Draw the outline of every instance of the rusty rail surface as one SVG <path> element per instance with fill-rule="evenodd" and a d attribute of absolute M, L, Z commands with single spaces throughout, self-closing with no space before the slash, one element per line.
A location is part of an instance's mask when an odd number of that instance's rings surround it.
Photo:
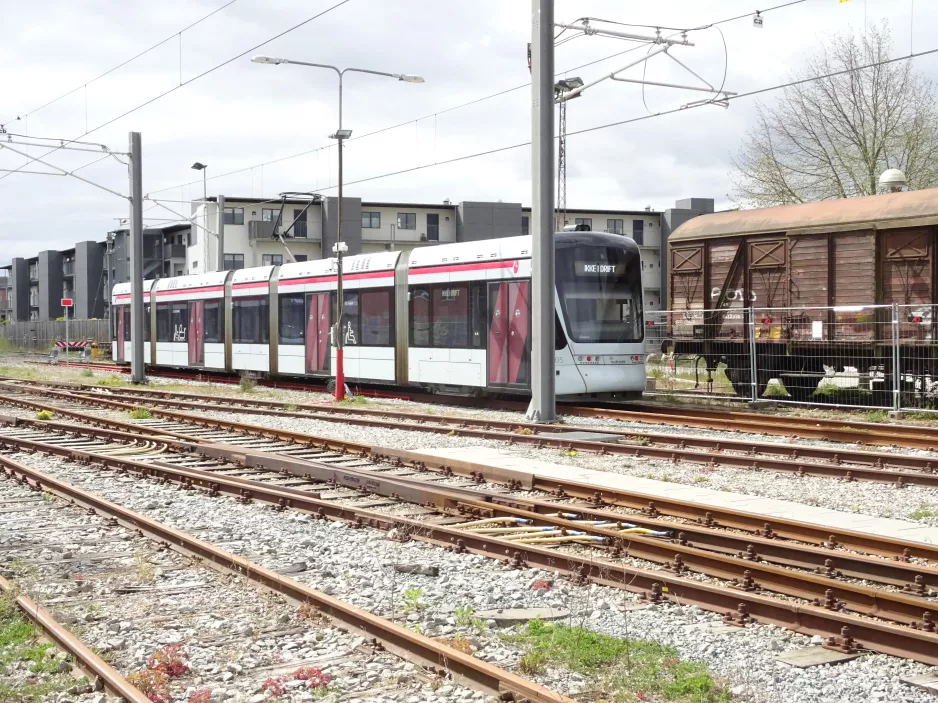
<path fill-rule="evenodd" d="M 293 442 L 302 445 L 342 453 L 381 457 L 415 468 L 453 474 L 539 490 L 561 497 L 623 507 L 642 512 L 652 517 L 667 515 L 701 523 L 705 526 L 717 526 L 763 535 L 773 534 L 783 538 L 821 545 L 829 545 L 899 559 L 920 558 L 938 562 L 938 546 L 818 525 L 773 516 L 769 521 L 761 514 L 703 505 L 694 502 L 605 487 L 599 490 L 593 485 L 482 465 L 451 458 L 443 459 L 405 450 L 399 450 L 237 422 L 209 418 L 176 411 L 152 408 L 153 415 L 192 425 Z M 56 412 L 93 424 L 121 426 L 124 430 L 140 434 L 140 426 L 109 419 L 90 416 L 53 406 Z M 64 399 L 95 404 L 126 412 L 136 406 L 104 398 L 87 398 L 47 391 Z M 53 407 L 48 404 L 21 399 L 3 398 L 3 402 L 37 409 Z M 199 441 L 186 433 L 160 429 L 159 434 L 172 435 L 184 441 L 195 442 Z"/>
<path fill-rule="evenodd" d="M 44 632 L 57 646 L 74 657 L 77 664 L 94 683 L 96 690 L 105 690 L 129 703 L 151 703 L 149 699 L 65 627 L 59 623 L 45 610 L 25 594 L 18 593 L 14 585 L 5 578 L 0 575 L 0 590 L 5 594 L 15 596 L 15 601 L 25 616 Z"/>
<path fill-rule="evenodd" d="M 892 625 L 843 613 L 836 596 L 830 593 L 821 607 L 775 599 L 752 590 L 752 584 L 740 583 L 738 589 L 704 584 L 681 577 L 681 568 L 672 573 L 640 569 L 604 560 L 570 554 L 560 556 L 554 551 L 530 545 L 520 545 L 465 531 L 323 501 L 316 494 L 296 489 L 272 486 L 242 478 L 226 478 L 197 470 L 135 462 L 125 459 L 47 445 L 34 448 L 149 476 L 159 475 L 191 489 L 202 486 L 211 495 L 222 493 L 237 495 L 243 500 L 259 499 L 281 508 L 292 508 L 331 518 L 388 529 L 403 526 L 418 539 L 474 552 L 522 566 L 532 564 L 575 577 L 646 594 L 652 600 L 675 596 L 679 602 L 692 602 L 711 610 L 726 613 L 729 620 L 744 623 L 752 616 L 799 631 L 832 637 L 832 644 L 850 644 L 852 638 L 860 639 L 863 647 L 929 663 L 938 663 L 938 640 L 930 614 L 921 610 L 928 602 L 918 597 L 901 597 L 870 590 L 863 602 L 862 590 L 843 583 L 837 592 L 854 599 L 853 607 L 868 614 L 890 613 L 909 622 L 911 626 Z M 451 500 L 455 507 L 478 507 L 459 497 L 455 500 L 430 487 L 402 486 L 392 480 L 383 490 L 404 490 L 409 500 Z M 778 580 L 786 577 L 780 568 L 753 564 L 762 578 Z M 327 468 L 338 476 L 349 471 L 332 466 Z M 697 560 L 713 558 L 712 554 L 700 553 Z M 568 522 L 567 528 L 582 529 L 577 523 Z M 9 461 L 0 457 L 0 465 L 12 466 Z M 910 619 L 922 611 L 922 621 Z M 806 592 L 805 581 L 798 586 Z M 500 515 L 508 508 L 499 506 Z M 819 582 L 820 576 L 806 581 Z"/>
<path fill-rule="evenodd" d="M 406 422 L 409 430 L 474 437 L 549 448 L 554 447 L 590 452 L 686 462 L 709 467 L 719 465 L 744 470 L 768 470 L 799 475 L 874 481 L 902 486 L 911 484 L 938 487 L 938 460 L 900 454 L 798 446 L 740 440 L 728 440 L 646 433 L 638 434 L 602 428 L 577 428 L 519 422 L 434 416 L 438 424 L 426 424 L 427 416 L 418 414 L 331 407 L 327 409 L 312 404 L 298 405 L 296 412 L 261 406 L 275 401 L 242 401 L 242 406 L 227 406 L 223 400 L 209 404 L 161 398 L 160 403 L 191 409 L 287 415 L 295 417 L 321 419 L 345 423 L 401 429 L 401 422 Z M 0 387 L 82 403 L 91 403 L 123 410 L 138 407 L 142 403 L 126 403 L 108 398 L 101 392 L 52 390 L 51 384 L 32 382 L 18 386 L 0 379 Z M 621 435 L 623 444 L 564 438 L 562 434 L 548 438 L 538 435 L 538 431 L 562 432 L 581 430 Z M 146 406 L 159 416 L 191 419 L 197 417 L 187 413 L 174 413 L 151 403 Z M 657 447 L 646 444 L 645 438 L 672 446 Z M 378 416 L 388 416 L 393 419 L 381 420 Z M 115 396 L 127 398 L 120 393 L 111 393 Z"/>
<path fill-rule="evenodd" d="M 893 423 L 883 424 L 836 419 L 795 417 L 769 413 L 749 412 L 681 406 L 664 406 L 627 402 L 598 402 L 587 406 L 563 403 L 558 407 L 562 415 L 599 418 L 735 432 L 749 432 L 782 436 L 795 434 L 804 438 L 879 446 L 892 446 L 928 450 L 938 446 L 938 429 Z M 520 401 L 497 399 L 471 399 L 455 396 L 440 396 L 410 389 L 391 389 L 396 397 L 404 397 L 416 402 L 524 412 L 526 404 Z M 149 367 L 147 373 L 172 378 L 192 378 L 196 376 L 222 382 L 237 383 L 237 379 L 229 374 L 200 370 L 189 372 L 177 369 L 172 371 Z M 307 390 L 323 390 L 308 382 L 316 379 L 306 379 L 306 383 L 287 380 L 263 379 L 259 383 L 273 387 Z M 100 369 L 129 374 L 129 365 L 69 363 L 72 367 Z"/>
<path fill-rule="evenodd" d="M 773 531 L 770 524 L 765 524 L 758 534 L 741 534 L 737 531 L 707 527 L 694 523 L 679 524 L 651 517 L 647 514 L 627 515 L 604 509 L 592 499 L 587 506 L 558 503 L 555 499 L 509 496 L 486 491 L 486 483 L 469 488 L 448 485 L 438 492 L 462 497 L 473 503 L 472 510 L 479 510 L 477 501 L 489 502 L 485 509 L 511 510 L 513 515 L 538 517 L 550 521 L 559 509 L 578 513 L 583 519 L 615 523 L 627 517 L 630 522 L 647 529 L 670 532 L 673 537 L 666 541 L 634 535 L 628 542 L 631 555 L 659 563 L 674 564 L 673 557 L 694 554 L 693 548 L 744 560 L 730 561 L 739 570 L 733 575 L 715 571 L 711 574 L 743 581 L 752 577 L 751 564 L 763 562 L 816 573 L 829 577 L 863 579 L 901 588 L 909 593 L 922 595 L 924 588 L 938 589 L 938 568 L 911 562 L 908 557 L 887 559 L 838 550 L 828 546 L 786 541 Z M 356 488 L 366 485 L 377 494 L 402 496 L 403 485 L 413 486 L 421 491 L 416 497 L 429 503 L 426 479 L 413 479 L 398 475 L 375 480 L 371 469 L 344 468 L 338 473 L 334 464 L 325 466 L 311 459 L 283 458 L 276 452 L 230 447 L 217 443 L 206 444 L 190 437 L 177 441 L 162 433 L 152 436 L 140 433 L 141 427 L 118 421 L 103 421 L 98 425 L 110 425 L 121 430 L 78 427 L 68 424 L 0 416 L 0 423 L 56 431 L 71 437 L 79 435 L 131 443 L 149 437 L 186 456 L 190 452 L 260 470 L 266 469 Z M 691 559 L 683 563 L 689 570 L 711 573 Z M 28 449 L 47 450 L 34 439 L 18 445 Z M 211 469 L 192 473 L 197 478 L 208 476 Z M 840 544 L 835 536 L 828 536 L 829 542 Z M 804 598 L 804 589 L 791 592 Z M 505 476 L 511 482 L 525 481 Z M 594 530 L 597 535 L 608 533 Z"/>
<path fill-rule="evenodd" d="M 0 463 L 9 477 L 16 478 L 38 490 L 49 491 L 76 504 L 113 518 L 126 528 L 139 531 L 149 538 L 162 543 L 183 554 L 200 559 L 207 564 L 245 578 L 298 604 L 311 604 L 322 613 L 363 634 L 374 638 L 389 650 L 411 661 L 416 660 L 432 669 L 446 669 L 456 680 L 495 695 L 510 693 L 512 697 L 547 703 L 575 703 L 571 700 L 528 680 L 325 594 L 241 557 L 228 553 L 206 542 L 83 490 L 63 481 L 0 455 Z"/>

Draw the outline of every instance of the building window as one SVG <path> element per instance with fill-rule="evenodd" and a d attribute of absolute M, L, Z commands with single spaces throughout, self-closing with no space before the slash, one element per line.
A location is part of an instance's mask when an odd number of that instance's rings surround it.
<path fill-rule="evenodd" d="M 635 242 L 640 245 L 643 245 L 644 224 L 644 220 L 633 220 L 632 237 Z"/>
<path fill-rule="evenodd" d="M 305 340 L 306 309 L 305 294 L 281 295 L 279 301 L 279 344 L 284 345 L 303 345 Z"/>
<path fill-rule="evenodd" d="M 529 235 L 529 216 L 522 216 L 521 229 L 521 235 Z"/>
<path fill-rule="evenodd" d="M 291 232 L 295 238 L 307 238 L 308 234 L 307 229 L 307 222 L 306 211 L 303 209 L 293 209 L 293 217 L 291 221 L 292 227 Z"/>
<path fill-rule="evenodd" d="M 269 315 L 268 298 L 263 298 L 238 298 L 232 301 L 232 342 L 238 344 L 269 344 Z"/>
<path fill-rule="evenodd" d="M 203 314 L 204 342 L 209 343 L 224 343 L 224 309 L 222 301 L 207 301 L 204 303 Z"/>
<path fill-rule="evenodd" d="M 362 229 L 378 229 L 381 227 L 380 216 L 380 212 L 370 212 L 362 211 Z"/>
<path fill-rule="evenodd" d="M 575 225 L 586 225 L 592 230 L 592 218 L 575 218 Z"/>
<path fill-rule="evenodd" d="M 273 265 L 277 266 L 282 265 L 283 261 L 283 256 L 280 254 L 263 254 L 262 257 L 262 265 L 266 266 L 269 265 Z"/>
<path fill-rule="evenodd" d="M 262 222 L 274 222 L 278 219 L 279 211 L 278 209 L 271 209 L 264 208 L 262 211 Z"/>
<path fill-rule="evenodd" d="M 609 233 L 620 234 L 620 235 L 624 234 L 624 219 L 607 219 L 607 226 L 606 231 Z"/>
<path fill-rule="evenodd" d="M 225 225 L 244 225 L 244 208 L 225 208 L 224 210 L 224 216 L 223 220 Z"/>
<path fill-rule="evenodd" d="M 397 213 L 397 228 L 401 230 L 416 230 L 416 213 Z"/>
<path fill-rule="evenodd" d="M 244 254 L 224 254 L 224 270 L 238 270 L 244 268 Z M 193 265 L 195 268 L 197 264 L 194 261 Z"/>

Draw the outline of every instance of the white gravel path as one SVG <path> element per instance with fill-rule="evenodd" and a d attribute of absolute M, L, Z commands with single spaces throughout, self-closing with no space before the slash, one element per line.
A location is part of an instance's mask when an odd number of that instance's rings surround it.
<path fill-rule="evenodd" d="M 210 499 L 196 492 L 180 492 L 171 487 L 103 473 L 54 458 L 20 455 L 16 459 L 205 539 L 225 543 L 226 548 L 285 571 L 319 589 L 380 614 L 401 614 L 406 588 L 421 589 L 418 600 L 428 606 L 405 614 L 405 620 L 430 635 L 451 635 L 462 632 L 477 645 L 477 656 L 510 667 L 521 653 L 498 638 L 499 631 L 491 626 L 480 634 L 458 626 L 453 613 L 459 607 L 487 608 L 548 606 L 570 610 L 577 622 L 607 634 L 656 640 L 674 646 L 685 659 L 705 661 L 717 675 L 724 677 L 737 700 L 776 703 L 888 701 L 931 703 L 932 696 L 899 683 L 899 677 L 924 673 L 928 667 L 880 655 L 867 655 L 846 664 L 797 670 L 774 660 L 778 653 L 810 644 L 809 638 L 760 624 L 727 633 L 713 628 L 720 618 L 691 607 L 665 605 L 629 612 L 622 608 L 635 600 L 621 591 L 597 586 L 577 587 L 538 570 L 511 571 L 480 556 L 454 554 L 417 542 L 396 542 L 380 531 L 369 529 L 350 530 L 338 523 L 316 521 L 292 512 L 278 513 L 258 505 L 242 505 L 229 498 Z M 549 670 L 541 678 L 549 687 L 575 695 L 585 681 L 566 672 Z M 438 566 L 439 578 L 397 573 L 390 565 L 398 563 Z M 554 581 L 550 590 L 530 589 L 537 578 Z"/>

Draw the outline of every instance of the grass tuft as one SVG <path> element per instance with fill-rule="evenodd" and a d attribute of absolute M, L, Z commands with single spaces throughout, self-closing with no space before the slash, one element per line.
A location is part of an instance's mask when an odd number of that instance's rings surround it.
<path fill-rule="evenodd" d="M 143 419 L 152 419 L 152 414 L 147 408 L 139 407 L 135 408 L 129 412 L 129 417 L 132 419 L 142 420 Z"/>
<path fill-rule="evenodd" d="M 54 415 L 53 411 L 45 410 L 41 410 L 36 413 L 36 419 L 42 421 L 49 421 L 53 419 Z"/>
<path fill-rule="evenodd" d="M 728 691 L 714 680 L 703 663 L 682 661 L 674 648 L 648 641 L 617 638 L 583 628 L 532 620 L 519 634 L 505 636 L 506 640 L 523 646 L 527 650 L 518 665 L 521 673 L 528 675 L 536 674 L 549 666 L 566 668 L 585 677 L 584 690 L 603 691 L 610 700 L 656 700 L 704 703 L 723 703 L 730 700 Z"/>

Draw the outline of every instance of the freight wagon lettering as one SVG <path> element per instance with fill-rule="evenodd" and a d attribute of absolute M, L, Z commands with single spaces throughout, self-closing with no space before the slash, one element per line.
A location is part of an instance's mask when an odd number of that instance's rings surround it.
<path fill-rule="evenodd" d="M 742 288 L 733 290 L 732 289 L 727 292 L 726 298 L 726 302 L 730 302 L 745 301 L 745 294 Z M 711 299 L 719 299 L 721 289 L 718 287 L 713 287 L 711 291 Z M 755 291 L 750 291 L 750 298 L 751 302 L 755 302 L 757 298 Z"/>

